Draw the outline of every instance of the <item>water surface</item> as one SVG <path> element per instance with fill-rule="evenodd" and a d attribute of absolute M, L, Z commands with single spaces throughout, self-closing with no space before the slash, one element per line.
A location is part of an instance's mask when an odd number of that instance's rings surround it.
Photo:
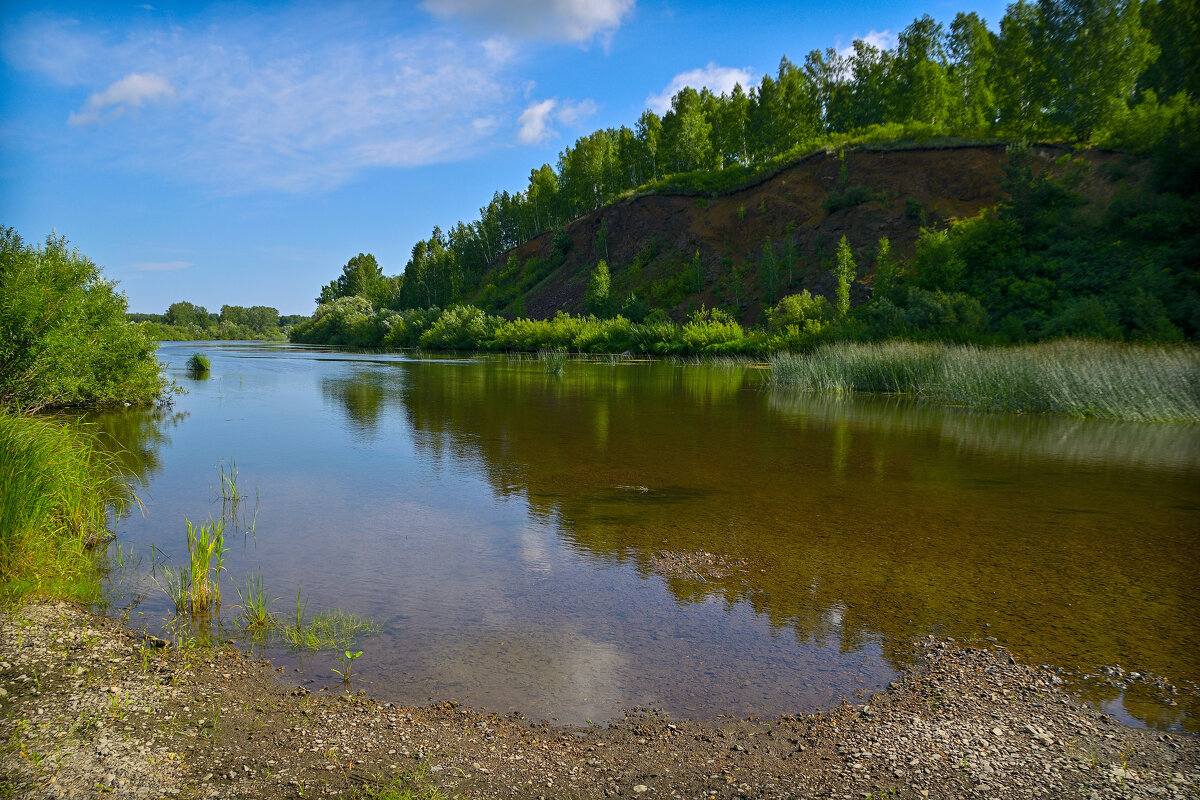
<path fill-rule="evenodd" d="M 401 704 L 446 699 L 568 723 L 606 720 L 638 705 L 685 717 L 766 716 L 819 709 L 885 686 L 908 662 L 911 641 L 930 634 L 1003 642 L 1026 660 L 1084 673 L 1111 664 L 1162 675 L 1182 686 L 1200 681 L 1200 431 L 1188 428 L 971 413 L 885 398 L 842 398 L 767 389 L 760 369 L 636 362 L 568 364 L 562 377 L 549 376 L 535 360 L 419 358 L 264 344 L 168 343 L 159 350 L 170 375 L 188 389 L 171 412 L 106 414 L 98 418 L 131 451 L 126 458 L 144 477 L 144 510 L 118 522 L 119 544 L 137 563 L 115 576 L 117 597 L 140 599 L 132 615 L 156 628 L 169 611 L 166 595 L 154 586 L 150 567 L 185 557 L 184 522 L 222 515 L 217 465 L 235 465 L 255 535 L 232 535 L 223 583 L 227 619 L 246 575 L 259 572 L 281 615 L 293 614 L 298 587 L 311 611 L 338 607 L 380 619 L 381 635 L 361 641 L 355 686 Z M 1158 727 L 1197 729 L 1194 694 L 1169 701 L 1085 681 L 1075 690 L 1130 720 Z M 298 655 L 273 645 L 265 653 L 288 667 L 288 680 L 335 688 L 333 654 Z M 191 380 L 182 367 L 196 349 L 213 360 L 208 379 Z M 678 567 L 679 557 L 700 554 L 721 569 Z"/>

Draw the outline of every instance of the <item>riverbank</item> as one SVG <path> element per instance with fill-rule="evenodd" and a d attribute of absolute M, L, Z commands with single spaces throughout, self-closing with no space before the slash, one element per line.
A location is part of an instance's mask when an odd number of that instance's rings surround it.
<path fill-rule="evenodd" d="M 920 642 L 918 666 L 863 706 L 848 705 L 817 715 L 761 720 L 676 721 L 651 714 L 631 714 L 608 727 L 566 728 L 466 709 L 451 701 L 420 708 L 400 708 L 331 686 L 326 693 L 291 687 L 270 665 L 233 649 L 177 648 L 66 604 L 32 604 L 0 620 L 0 766 L 0 797 L 124 797 L 277 798 L 335 796 L 371 798 L 828 797 L 1195 797 L 1200 790 L 1200 742 L 1197 738 L 1129 728 L 1061 692 L 1052 673 L 1017 663 L 1003 650 L 978 650 L 932 639 Z"/>

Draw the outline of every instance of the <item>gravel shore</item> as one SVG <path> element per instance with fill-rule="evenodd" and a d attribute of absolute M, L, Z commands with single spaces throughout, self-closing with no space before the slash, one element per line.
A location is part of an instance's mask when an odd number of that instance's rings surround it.
<path fill-rule="evenodd" d="M 67 604 L 29 604 L 0 623 L 0 798 L 125 797 L 135 798 L 448 797 L 493 798 L 810 798 L 1200 798 L 1200 742 L 1194 737 L 1128 728 L 1062 692 L 1055 674 L 1014 661 L 1002 648 L 974 649 L 930 638 L 918 644 L 918 665 L 865 705 L 847 705 L 819 714 L 757 721 L 725 720 L 698 722 L 632 714 L 605 727 L 566 728 L 474 711 L 451 702 L 405 709 L 336 690 L 315 694 L 285 685 L 270 664 L 232 649 L 178 648 Z"/>

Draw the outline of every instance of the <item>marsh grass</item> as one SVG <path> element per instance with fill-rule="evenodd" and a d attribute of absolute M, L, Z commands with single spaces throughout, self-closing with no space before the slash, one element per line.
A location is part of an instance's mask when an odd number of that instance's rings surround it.
<path fill-rule="evenodd" d="M 359 637 L 377 634 L 381 629 L 376 621 L 339 609 L 335 609 L 316 613 L 311 619 L 303 620 L 302 609 L 298 607 L 297 625 L 282 629 L 283 638 L 294 648 L 304 650 L 342 650 L 349 649 Z"/>
<path fill-rule="evenodd" d="M 195 613 L 201 613 L 220 605 L 220 591 L 219 576 L 223 568 L 225 550 L 224 543 L 224 520 L 210 520 L 209 525 L 194 525 L 190 520 L 186 520 L 189 561 L 187 578 L 189 586 L 188 596 L 191 610 Z"/>
<path fill-rule="evenodd" d="M 110 509 L 118 513 L 134 500 L 129 483 L 122 482 L 117 458 L 99 442 L 96 429 L 83 423 L 0 413 L 0 602 L 8 604 L 36 594 L 91 602 L 100 596 L 99 552 L 92 548 L 109 538 L 106 518 Z"/>
<path fill-rule="evenodd" d="M 538 359 L 543 364 L 546 374 L 558 376 L 563 374 L 568 357 L 566 350 L 558 348 L 546 348 L 538 351 Z"/>
<path fill-rule="evenodd" d="M 1024 346 L 987 348 L 893 341 L 872 344 L 844 343 L 826 345 L 806 356 L 783 354 L 771 358 L 771 383 L 824 392 L 871 392 L 904 394 L 933 402 L 992 411 L 1057 414 L 1087 418 L 1166 423 L 1200 423 L 1200 350 L 1188 347 L 1130 345 L 1072 340 Z"/>
<path fill-rule="evenodd" d="M 253 634 L 260 636 L 265 635 L 278 626 L 278 619 L 269 607 L 278 598 L 268 599 L 264 591 L 261 573 L 251 576 L 247 576 L 245 590 L 238 589 L 239 603 L 237 607 L 239 610 L 238 617 L 243 627 Z"/>

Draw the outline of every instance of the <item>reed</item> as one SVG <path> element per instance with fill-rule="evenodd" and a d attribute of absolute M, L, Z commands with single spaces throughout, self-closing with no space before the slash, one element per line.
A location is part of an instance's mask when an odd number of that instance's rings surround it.
<path fill-rule="evenodd" d="M 210 525 L 195 525 L 189 520 L 185 520 L 187 527 L 187 543 L 189 555 L 188 576 L 190 609 L 196 614 L 220 605 L 220 592 L 219 575 L 223 568 L 225 549 L 224 544 L 224 520 L 210 520 Z"/>
<path fill-rule="evenodd" d="M 933 402 L 985 410 L 1027 413 L 1048 413 L 1087 418 L 1166 423 L 1200 423 L 1200 351 L 1193 347 L 1136 345 L 1073 340 L 1065 340 L 1028 346 L 987 348 L 892 341 L 874 344 L 840 343 L 822 346 L 809 355 L 782 354 L 771 357 L 771 383 L 826 392 L 877 392 L 905 394 Z"/>
<path fill-rule="evenodd" d="M 106 517 L 110 509 L 118 511 L 134 500 L 129 484 L 122 481 L 117 459 L 100 444 L 95 428 L 83 423 L 0 413 L 0 603 L 9 604 L 37 594 L 91 602 L 100 594 L 100 573 L 92 548 L 109 539 Z"/>
<path fill-rule="evenodd" d="M 548 375 L 562 375 L 564 371 L 567 358 L 567 353 L 564 349 L 554 348 L 546 348 L 538 351 L 538 358 L 543 364 L 545 371 Z"/>
<path fill-rule="evenodd" d="M 256 634 L 265 634 L 277 627 L 278 621 L 274 613 L 269 609 L 273 600 L 267 598 L 264 591 L 261 573 L 251 576 L 247 576 L 245 591 L 238 589 L 239 603 L 237 607 L 239 611 L 238 616 L 244 628 Z"/>

